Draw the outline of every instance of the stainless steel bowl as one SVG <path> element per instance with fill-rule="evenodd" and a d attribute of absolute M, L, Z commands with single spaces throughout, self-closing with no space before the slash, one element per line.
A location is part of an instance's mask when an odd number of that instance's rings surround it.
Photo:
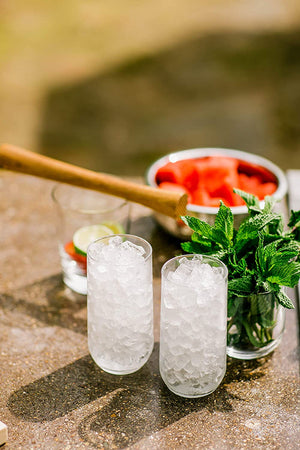
<path fill-rule="evenodd" d="M 267 169 L 275 175 L 278 185 L 277 189 L 273 195 L 279 202 L 277 208 L 280 209 L 287 193 L 287 180 L 282 170 L 276 165 L 267 159 L 257 155 L 237 150 L 221 148 L 196 148 L 176 152 L 168 154 L 154 162 L 148 169 L 146 173 L 146 183 L 153 187 L 157 187 L 156 178 L 156 174 L 158 169 L 167 163 L 187 159 L 192 159 L 210 156 L 227 156 L 259 165 Z M 177 237 L 184 238 L 190 235 L 189 227 L 183 226 L 173 219 L 159 213 L 155 213 L 156 221 L 167 231 Z M 210 207 L 188 204 L 187 209 L 187 214 L 195 216 L 213 225 L 218 209 L 217 207 Z M 234 223 L 237 228 L 247 214 L 247 206 L 236 206 L 231 208 L 234 218 Z M 263 201 L 260 203 L 263 205 Z"/>

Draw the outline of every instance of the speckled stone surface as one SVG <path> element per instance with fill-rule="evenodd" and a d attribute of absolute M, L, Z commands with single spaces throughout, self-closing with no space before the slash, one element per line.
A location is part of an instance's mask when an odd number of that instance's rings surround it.
<path fill-rule="evenodd" d="M 2 172 L 0 179 L 1 204 L 0 263 L 0 369 L 1 379 L 0 420 L 8 426 L 8 441 L 4 449 L 118 449 L 130 447 L 136 449 L 267 449 L 300 449 L 299 354 L 297 310 L 287 312 L 286 330 L 280 347 L 266 358 L 250 362 L 242 362 L 228 358 L 228 365 L 225 378 L 217 390 L 208 397 L 192 400 L 177 397 L 165 387 L 159 375 L 158 362 L 160 284 L 160 269 L 165 260 L 180 252 L 179 242 L 159 229 L 152 218 L 150 210 L 134 205 L 131 232 L 151 241 L 154 253 L 154 273 L 155 347 L 149 362 L 136 374 L 119 377 L 106 374 L 95 365 L 88 353 L 86 329 L 86 298 L 73 293 L 62 285 L 56 241 L 55 217 L 50 198 L 50 191 L 53 183 L 31 177 Z"/>

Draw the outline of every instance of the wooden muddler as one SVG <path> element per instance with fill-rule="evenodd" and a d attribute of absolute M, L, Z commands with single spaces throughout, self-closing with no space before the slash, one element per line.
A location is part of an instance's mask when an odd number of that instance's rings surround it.
<path fill-rule="evenodd" d="M 171 192 L 128 181 L 113 175 L 96 172 L 35 153 L 9 144 L 4 144 L 0 146 L 0 167 L 9 170 L 36 176 L 61 182 L 101 192 L 123 198 L 129 201 L 141 204 L 165 215 L 176 218 L 186 213 L 187 195 L 175 192 Z"/>

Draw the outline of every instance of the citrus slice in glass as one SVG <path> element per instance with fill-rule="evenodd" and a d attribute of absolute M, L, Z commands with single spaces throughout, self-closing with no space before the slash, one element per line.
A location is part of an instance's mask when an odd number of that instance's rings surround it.
<path fill-rule="evenodd" d="M 99 224 L 95 225 L 91 225 L 80 228 L 74 233 L 73 238 L 73 242 L 76 253 L 85 256 L 87 255 L 87 249 L 89 244 L 94 241 L 102 237 L 109 235 L 116 234 L 115 230 L 118 228 L 114 227 L 108 226 L 104 224 Z"/>
<path fill-rule="evenodd" d="M 125 234 L 125 230 L 123 226 L 120 223 L 112 221 L 104 221 L 106 222 L 102 222 L 102 226 L 103 225 L 110 229 L 112 233 L 110 234 Z"/>

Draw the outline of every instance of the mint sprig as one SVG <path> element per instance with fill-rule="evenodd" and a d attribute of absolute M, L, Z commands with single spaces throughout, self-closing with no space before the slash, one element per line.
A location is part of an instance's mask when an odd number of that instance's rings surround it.
<path fill-rule="evenodd" d="M 283 290 L 285 286 L 294 287 L 298 284 L 300 277 L 300 211 L 292 211 L 285 230 L 283 216 L 273 211 L 276 201 L 273 197 L 265 197 L 263 208 L 260 204 L 259 199 L 251 194 L 235 189 L 235 193 L 241 196 L 248 208 L 248 214 L 237 230 L 235 229 L 232 211 L 221 201 L 220 206 L 213 226 L 195 217 L 185 216 L 181 218 L 192 231 L 191 241 L 182 243 L 182 249 L 189 253 L 199 253 L 217 257 L 227 265 L 228 271 L 228 307 L 229 327 L 234 326 L 237 331 L 236 339 L 246 336 L 249 342 L 258 346 L 263 346 L 272 340 L 272 328 L 274 324 L 273 313 L 279 304 L 288 309 L 294 309 L 293 303 Z M 259 314 L 255 313 L 253 304 L 258 302 L 262 293 L 274 294 L 268 297 L 275 299 L 275 304 L 260 305 Z M 238 301 L 239 297 L 252 299 L 248 306 L 248 310 L 242 309 Z"/>

